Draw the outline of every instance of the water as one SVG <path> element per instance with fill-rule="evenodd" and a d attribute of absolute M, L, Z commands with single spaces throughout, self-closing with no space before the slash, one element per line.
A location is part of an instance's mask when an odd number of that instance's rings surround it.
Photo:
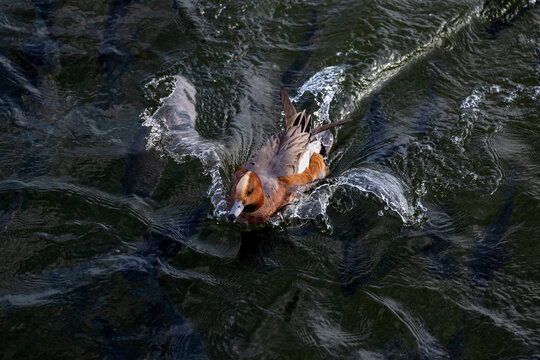
<path fill-rule="evenodd" d="M 2 127 L 0 169 L 0 325 L 3 358 L 347 358 L 352 359 L 415 358 L 537 358 L 540 353 L 539 187 L 540 14 L 536 1 L 356 2 L 341 1 L 185 2 L 131 1 L 63 2 L 37 1 L 0 2 L 0 123 Z M 316 125 L 346 118 L 354 120 L 338 130 L 329 160 L 330 177 L 317 183 L 265 226 L 245 227 L 226 221 L 230 174 L 283 125 L 278 86 L 285 85 L 297 106 L 315 114 Z"/>

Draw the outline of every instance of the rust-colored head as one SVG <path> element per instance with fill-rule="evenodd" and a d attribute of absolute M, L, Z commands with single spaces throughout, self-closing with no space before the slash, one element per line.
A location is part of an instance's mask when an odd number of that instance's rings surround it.
<path fill-rule="evenodd" d="M 261 182 L 259 177 L 255 172 L 249 171 L 241 177 L 236 186 L 235 193 L 235 201 L 230 211 L 229 216 L 230 220 L 234 220 L 243 212 L 254 212 L 264 205 L 264 195 Z"/>

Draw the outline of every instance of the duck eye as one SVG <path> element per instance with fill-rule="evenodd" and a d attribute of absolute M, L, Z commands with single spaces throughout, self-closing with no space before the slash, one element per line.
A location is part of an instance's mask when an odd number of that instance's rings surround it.
<path fill-rule="evenodd" d="M 252 194 L 254 189 L 254 185 L 252 184 L 248 192 L 246 193 L 249 195 L 251 195 Z"/>

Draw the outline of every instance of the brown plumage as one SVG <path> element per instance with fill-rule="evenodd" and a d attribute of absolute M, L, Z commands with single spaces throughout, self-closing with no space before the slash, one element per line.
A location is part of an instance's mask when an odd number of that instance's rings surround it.
<path fill-rule="evenodd" d="M 233 174 L 229 203 L 231 210 L 229 214 L 230 219 L 250 224 L 264 222 L 279 209 L 291 201 L 294 193 L 300 186 L 315 180 L 323 178 L 327 175 L 328 170 L 320 153 L 321 145 L 319 141 L 311 138 L 312 131 L 311 127 L 312 123 L 311 116 L 306 117 L 305 110 L 299 113 L 294 108 L 285 89 L 281 87 L 280 93 L 285 115 L 286 129 L 270 138 L 267 143 Z M 309 164 L 305 162 L 308 158 L 305 156 L 309 156 Z"/>

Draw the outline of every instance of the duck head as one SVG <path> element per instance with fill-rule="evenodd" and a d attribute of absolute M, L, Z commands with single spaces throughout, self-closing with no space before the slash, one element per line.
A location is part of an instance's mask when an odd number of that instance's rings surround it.
<path fill-rule="evenodd" d="M 249 213 L 257 210 L 263 206 L 264 202 L 264 196 L 261 182 L 259 177 L 254 171 L 249 171 L 241 177 L 236 186 L 235 193 L 235 201 L 228 215 L 229 219 L 233 221 L 243 212 Z"/>

